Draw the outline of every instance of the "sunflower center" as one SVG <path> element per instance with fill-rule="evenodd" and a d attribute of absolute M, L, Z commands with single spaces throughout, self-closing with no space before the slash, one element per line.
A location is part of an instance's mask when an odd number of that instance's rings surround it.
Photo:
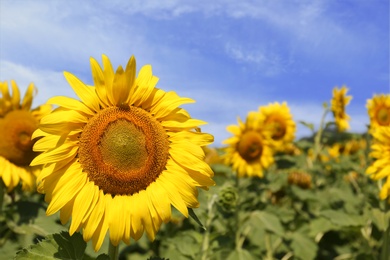
<path fill-rule="evenodd" d="M 242 135 L 240 140 L 238 144 L 237 145 L 237 150 L 241 157 L 245 160 L 249 162 L 254 161 L 259 159 L 262 153 L 263 148 L 261 135 L 258 132 L 254 131 L 247 131 Z"/>
<path fill-rule="evenodd" d="M 31 150 L 34 143 L 31 139 L 32 133 L 37 129 L 38 125 L 37 120 L 33 117 L 29 111 L 21 110 L 15 110 L 6 114 L 4 118 L 0 119 L 0 155 L 8 160 L 13 163 L 20 166 L 28 166 L 32 160 L 37 154 Z"/>
<path fill-rule="evenodd" d="M 272 139 L 276 140 L 280 140 L 281 139 L 285 136 L 286 132 L 286 128 L 285 124 L 284 124 L 278 120 L 277 121 L 273 121 L 271 124 L 272 134 Z"/>
<path fill-rule="evenodd" d="M 386 125 L 386 126 L 390 124 L 390 120 L 389 109 L 382 107 L 377 112 L 376 116 L 377 120 L 380 125 Z"/>
<path fill-rule="evenodd" d="M 161 124 L 147 112 L 140 108 L 134 107 L 111 107 L 101 111 L 88 121 L 80 137 L 79 160 L 90 180 L 107 194 L 116 195 L 131 195 L 147 188 L 151 183 L 155 181 L 164 169 L 168 158 L 169 143 L 167 134 Z"/>

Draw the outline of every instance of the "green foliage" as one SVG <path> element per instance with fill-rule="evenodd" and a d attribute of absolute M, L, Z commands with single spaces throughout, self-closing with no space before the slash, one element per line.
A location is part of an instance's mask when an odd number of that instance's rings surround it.
<path fill-rule="evenodd" d="M 200 208 L 190 210 L 188 219 L 172 207 L 172 222 L 162 225 L 154 242 L 149 241 L 144 235 L 139 241 L 131 241 L 130 245 L 121 244 L 119 252 L 121 259 L 142 260 L 146 259 L 209 260 L 225 259 L 229 260 L 252 259 L 378 259 L 388 254 L 382 250 L 384 244 L 390 242 L 389 233 L 390 212 L 386 202 L 378 199 L 379 189 L 377 183 L 369 179 L 365 172 L 366 167 L 371 163 L 367 147 L 347 151 L 345 144 L 352 140 L 369 140 L 366 135 L 348 134 L 340 134 L 330 129 L 331 125 L 326 125 L 321 136 L 313 132 L 313 137 L 296 141 L 295 146 L 301 152 L 296 154 L 280 153 L 275 155 L 275 163 L 265 173 L 264 178 L 236 178 L 230 167 L 221 163 L 211 165 L 215 173 L 216 186 L 210 188 L 209 192 L 199 191 Z M 66 231 L 69 227 L 60 225 L 58 215 L 45 216 L 46 204 L 39 194 L 25 195 L 19 190 L 11 194 L 5 194 L 0 219 L 0 255 L 6 259 L 85 259 L 109 259 L 108 255 L 93 251 L 90 245 L 84 242 L 79 232 L 70 237 Z M 338 156 L 332 156 L 328 148 L 335 144 L 341 145 Z M 108 249 L 108 235 L 100 251 Z"/>

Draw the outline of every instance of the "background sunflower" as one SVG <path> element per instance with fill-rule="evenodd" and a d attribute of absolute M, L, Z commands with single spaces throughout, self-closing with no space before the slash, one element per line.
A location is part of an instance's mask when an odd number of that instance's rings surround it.
<path fill-rule="evenodd" d="M 281 103 L 275 102 L 265 106 L 259 106 L 260 119 L 261 123 L 266 129 L 270 131 L 271 135 L 270 144 L 271 142 L 272 147 L 278 151 L 284 151 L 289 147 L 286 147 L 294 141 L 296 129 L 296 125 L 291 114 L 288 106 L 286 102 Z"/>
<path fill-rule="evenodd" d="M 270 137 L 271 133 L 263 127 L 259 118 L 259 112 L 249 112 L 244 124 L 238 117 L 238 125 L 231 125 L 226 128 L 233 136 L 223 141 L 223 143 L 229 145 L 225 149 L 224 159 L 226 164 L 231 165 L 234 172 L 236 172 L 239 177 L 248 176 L 254 176 L 263 177 L 263 170 L 269 167 L 273 162 L 273 151 L 270 145 Z"/>
<path fill-rule="evenodd" d="M 366 106 L 370 121 L 370 127 L 372 130 L 380 126 L 390 126 L 390 95 L 380 94 L 382 95 L 374 95 L 372 99 L 368 99 L 367 102 Z"/>
<path fill-rule="evenodd" d="M 31 140 L 32 133 L 37 129 L 40 119 L 45 115 L 49 113 L 51 109 L 51 105 L 42 105 L 32 110 L 31 107 L 36 89 L 33 83 L 30 83 L 22 100 L 20 100 L 20 91 L 15 81 L 11 80 L 12 95 L 10 92 L 7 82 L 0 82 L 0 94 L 1 92 L 0 102 L 0 176 L 8 190 L 9 191 L 13 190 L 21 181 L 23 190 L 32 191 L 35 187 L 35 183 L 36 175 L 40 172 L 40 167 L 32 167 L 28 165 L 37 154 L 32 149 L 35 140 Z"/>
<path fill-rule="evenodd" d="M 333 95 L 331 101 L 331 110 L 334 116 L 335 121 L 337 128 L 339 132 L 343 132 L 348 129 L 349 129 L 349 122 L 350 118 L 346 113 L 346 107 L 349 103 L 352 98 L 352 96 L 346 96 L 348 89 L 346 86 L 342 86 L 339 90 L 336 86 L 333 90 Z"/>

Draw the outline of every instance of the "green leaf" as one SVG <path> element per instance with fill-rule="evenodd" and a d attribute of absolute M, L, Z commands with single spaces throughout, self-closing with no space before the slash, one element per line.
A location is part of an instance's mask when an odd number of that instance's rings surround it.
<path fill-rule="evenodd" d="M 229 254 L 227 260 L 254 260 L 253 256 L 250 253 L 250 252 L 244 249 L 237 249 L 233 251 Z"/>
<path fill-rule="evenodd" d="M 15 259 L 34 259 L 38 260 L 51 259 L 83 259 L 86 244 L 83 239 L 81 233 L 76 233 L 72 236 L 69 235 L 69 233 L 64 231 L 64 232 L 54 234 L 47 236 L 44 240 L 37 244 L 30 246 L 30 248 L 25 248 L 17 253 Z"/>
<path fill-rule="evenodd" d="M 98 260 L 110 260 L 110 257 L 106 254 L 101 254 L 95 259 Z"/>
<path fill-rule="evenodd" d="M 293 233 L 291 237 L 292 238 L 291 247 L 294 253 L 294 255 L 298 258 L 306 260 L 315 259 L 315 258 L 317 254 L 318 247 L 316 243 L 311 239 L 300 233 Z"/>
<path fill-rule="evenodd" d="M 388 227 L 389 221 L 389 220 L 386 215 L 386 213 L 377 208 L 375 208 L 371 210 L 372 215 L 372 219 L 374 223 L 378 228 L 381 231 L 386 231 Z"/>
<path fill-rule="evenodd" d="M 206 230 L 205 226 L 203 225 L 195 213 L 192 208 L 188 208 L 189 215 L 202 229 Z"/>
<path fill-rule="evenodd" d="M 258 219 L 260 224 L 268 231 L 272 232 L 278 235 L 283 236 L 284 234 L 284 230 L 282 225 L 278 217 L 273 214 L 270 213 L 265 211 L 256 211 L 252 213 L 252 217 L 256 218 Z"/>
<path fill-rule="evenodd" d="M 310 130 L 314 132 L 314 124 L 305 122 L 306 121 L 298 121 L 298 123 L 303 124 L 301 125 L 305 126 L 310 129 Z"/>
<path fill-rule="evenodd" d="M 309 234 L 310 237 L 315 237 L 319 234 L 321 233 L 325 233 L 331 230 L 336 230 L 340 228 L 334 224 L 328 219 L 323 217 L 319 217 L 311 221 L 309 224 L 310 231 Z"/>
<path fill-rule="evenodd" d="M 348 214 L 340 211 L 330 210 L 325 210 L 320 213 L 320 214 L 328 219 L 333 223 L 340 226 L 359 226 L 364 224 L 364 220 L 362 216 Z"/>

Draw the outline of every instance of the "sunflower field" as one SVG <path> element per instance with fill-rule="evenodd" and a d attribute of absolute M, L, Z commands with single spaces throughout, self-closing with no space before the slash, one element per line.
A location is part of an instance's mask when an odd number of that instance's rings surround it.
<path fill-rule="evenodd" d="M 174 92 L 166 92 L 156 87 L 158 78 L 154 76 L 150 65 L 143 66 L 137 75 L 135 58 L 131 57 L 124 70 L 120 65 L 115 72 L 108 57 L 103 55 L 102 65 L 91 57 L 93 86 L 86 85 L 73 74 L 65 72 L 65 78 L 79 98 L 53 97 L 37 108 L 31 108 L 36 89 L 31 82 L 23 98 L 15 81 L 0 82 L 0 259 L 127 259 L 131 260 L 154 259 L 189 260 L 314 259 L 390 259 L 390 95 L 375 95 L 367 101 L 367 116 L 370 122 L 365 133 L 349 133 L 349 117 L 346 111 L 352 98 L 346 86 L 334 87 L 331 100 L 324 100 L 322 115 L 318 115 L 319 122 L 296 121 L 290 111 L 287 101 L 261 105 L 248 113 L 245 119 L 238 118 L 237 125 L 225 126 L 230 135 L 221 148 L 212 144 L 215 133 L 203 133 L 200 127 L 207 122 L 192 118 L 181 105 L 194 102 L 191 98 L 180 97 Z M 312 135 L 299 139 L 295 138 L 298 123 L 312 130 Z"/>

